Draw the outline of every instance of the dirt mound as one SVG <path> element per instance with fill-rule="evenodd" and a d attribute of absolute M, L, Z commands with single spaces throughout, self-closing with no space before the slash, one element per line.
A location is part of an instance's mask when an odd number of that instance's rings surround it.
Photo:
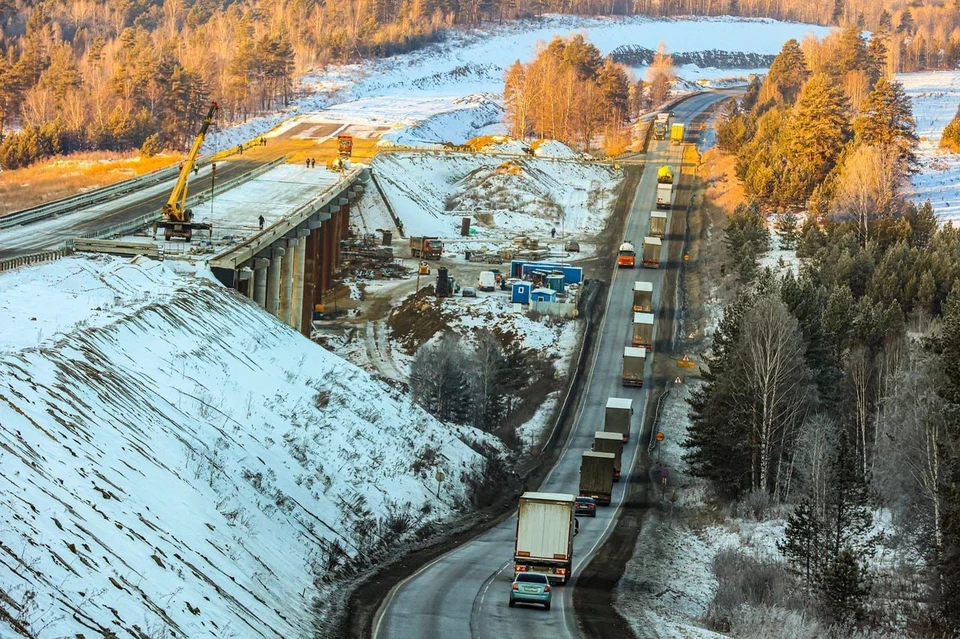
<path fill-rule="evenodd" d="M 387 321 L 392 339 L 402 346 L 405 353 L 413 355 L 419 347 L 439 332 L 446 330 L 454 314 L 438 304 L 433 284 L 424 287 L 418 292 L 404 299 L 401 305 L 390 316 Z"/>

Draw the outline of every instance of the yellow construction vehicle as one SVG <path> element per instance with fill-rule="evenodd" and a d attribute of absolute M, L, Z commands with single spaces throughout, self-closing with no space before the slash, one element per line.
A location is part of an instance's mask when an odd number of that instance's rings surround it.
<path fill-rule="evenodd" d="M 209 230 L 212 237 L 212 224 L 193 222 L 193 211 L 186 208 L 188 179 L 190 173 L 194 168 L 196 160 L 208 129 L 219 108 L 218 103 L 213 101 L 188 156 L 181 166 L 181 170 L 176 184 L 167 202 L 162 209 L 162 218 L 154 223 L 153 235 L 156 239 L 157 228 L 163 228 L 165 240 L 169 241 L 175 238 L 181 238 L 187 241 L 191 241 L 194 230 Z"/>

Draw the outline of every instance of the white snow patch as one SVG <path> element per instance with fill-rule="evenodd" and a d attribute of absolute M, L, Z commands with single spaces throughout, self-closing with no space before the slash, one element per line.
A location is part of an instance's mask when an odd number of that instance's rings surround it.
<path fill-rule="evenodd" d="M 917 205 L 929 200 L 940 222 L 960 223 L 960 155 L 941 151 L 939 145 L 944 129 L 957 113 L 960 102 L 960 71 L 931 71 L 927 72 L 896 74 L 895 79 L 903 84 L 906 93 L 911 98 L 918 137 L 920 141 L 918 152 L 922 170 L 912 178 L 913 197 Z"/>

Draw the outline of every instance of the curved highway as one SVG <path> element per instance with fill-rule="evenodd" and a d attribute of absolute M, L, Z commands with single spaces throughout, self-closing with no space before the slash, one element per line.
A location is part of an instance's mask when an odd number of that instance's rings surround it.
<path fill-rule="evenodd" d="M 603 429 L 605 407 L 608 397 L 625 397 L 634 399 L 634 414 L 630 439 L 623 452 L 623 467 L 632 471 L 615 485 L 611 507 L 599 507 L 596 519 L 580 517 L 580 534 L 575 536 L 573 578 L 567 587 L 556 588 L 551 612 L 531 607 L 508 608 L 508 593 L 513 576 L 512 563 L 516 515 L 421 568 L 389 592 L 373 620 L 373 639 L 449 639 L 453 638 L 492 639 L 515 636 L 550 639 L 579 636 L 572 601 L 573 587 L 580 570 L 605 540 L 615 522 L 627 482 L 647 469 L 634 467 L 641 446 L 647 445 L 649 433 L 641 433 L 648 390 L 621 386 L 621 365 L 624 346 L 629 345 L 632 334 L 632 290 L 635 280 L 651 281 L 654 288 L 654 307 L 658 312 L 666 304 L 661 300 L 664 269 L 641 269 L 638 253 L 638 269 L 613 272 L 606 309 L 585 392 L 571 433 L 557 462 L 539 489 L 545 492 L 574 494 L 578 493 L 580 454 L 591 448 L 595 431 Z M 625 229 L 625 238 L 640 249 L 643 237 L 649 233 L 649 212 L 655 208 L 656 168 L 669 163 L 679 175 L 680 149 L 668 142 L 651 141 L 645 170 L 634 195 Z M 674 121 L 687 123 L 717 102 L 730 96 L 726 93 L 705 93 L 693 97 L 673 107 Z M 666 262 L 669 241 L 675 241 L 669 236 L 664 239 L 663 258 Z M 648 382 L 652 358 L 648 358 L 647 378 Z"/>

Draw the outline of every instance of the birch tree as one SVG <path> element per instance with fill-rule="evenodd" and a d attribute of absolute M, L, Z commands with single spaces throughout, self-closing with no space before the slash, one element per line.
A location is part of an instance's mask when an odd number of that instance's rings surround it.
<path fill-rule="evenodd" d="M 749 405 L 752 416 L 752 455 L 753 489 L 771 491 L 778 500 L 781 496 L 781 473 L 789 462 L 798 427 L 808 412 L 814 400 L 809 372 L 804 357 L 804 348 L 797 321 L 776 295 L 767 295 L 760 298 L 748 314 L 737 350 L 736 359 L 743 382 L 743 390 L 740 401 Z"/>

